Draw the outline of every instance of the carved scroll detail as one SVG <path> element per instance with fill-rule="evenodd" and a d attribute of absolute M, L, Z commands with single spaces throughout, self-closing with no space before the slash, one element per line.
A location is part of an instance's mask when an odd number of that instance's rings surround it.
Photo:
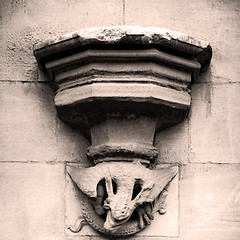
<path fill-rule="evenodd" d="M 87 168 L 83 168 L 69 167 L 69 173 L 72 179 L 85 196 L 85 201 L 83 201 L 83 210 L 89 209 L 83 212 L 88 223 L 98 230 L 105 233 L 110 233 L 114 235 L 125 235 L 132 234 L 141 230 L 153 220 L 155 212 L 161 211 L 163 202 L 166 197 L 166 187 L 176 174 L 178 169 L 175 167 L 163 168 L 151 170 L 138 163 L 120 162 L 103 162 L 105 163 L 100 163 L 93 167 Z M 94 216 L 94 225 L 92 220 Z"/>

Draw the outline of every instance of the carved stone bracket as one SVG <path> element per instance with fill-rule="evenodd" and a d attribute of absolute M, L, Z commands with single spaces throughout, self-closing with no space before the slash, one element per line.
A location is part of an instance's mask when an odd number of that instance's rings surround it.
<path fill-rule="evenodd" d="M 120 27 L 108 27 L 84 29 L 64 36 L 58 39 L 34 46 L 34 54 L 41 69 L 46 72 L 56 90 L 55 103 L 60 119 L 85 133 L 91 140 L 91 144 L 86 153 L 89 159 L 93 161 L 94 166 L 86 169 L 69 167 L 69 174 L 71 178 L 83 194 L 83 210 L 86 221 L 94 228 L 103 233 L 119 236 L 133 234 L 139 231 L 149 224 L 153 218 L 155 212 L 165 213 L 163 206 L 167 193 L 168 186 L 177 173 L 177 166 L 157 169 L 152 168 L 154 161 L 158 154 L 157 150 L 153 145 L 155 132 L 178 123 L 184 120 L 189 110 L 191 102 L 190 91 L 190 84 L 196 80 L 200 72 L 204 71 L 210 63 L 212 52 L 210 45 L 180 33 L 160 28 L 148 28 L 119 26 Z"/>

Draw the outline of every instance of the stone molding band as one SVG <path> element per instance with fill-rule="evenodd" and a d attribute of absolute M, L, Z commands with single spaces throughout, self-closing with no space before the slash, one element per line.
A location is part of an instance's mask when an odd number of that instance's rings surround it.
<path fill-rule="evenodd" d="M 165 203 L 167 199 L 168 190 L 178 173 L 178 166 L 166 166 L 159 168 L 154 168 L 154 163 L 157 157 L 158 162 L 162 162 L 154 143 L 154 138 L 156 132 L 179 123 L 185 119 L 191 106 L 191 84 L 195 82 L 201 72 L 207 69 L 212 57 L 212 50 L 209 44 L 195 39 L 184 34 L 161 28 L 150 28 L 126 26 L 115 26 L 83 29 L 34 46 L 34 54 L 41 70 L 46 72 L 55 90 L 55 105 L 60 119 L 67 124 L 79 131 L 86 133 L 91 143 L 86 152 L 87 157 L 94 165 L 88 168 L 68 166 L 68 173 L 70 178 L 74 183 L 76 191 L 80 190 L 83 196 L 78 199 L 82 202 L 83 214 L 85 218 L 76 228 L 67 228 L 76 233 L 87 223 L 104 235 L 119 236 L 125 236 L 135 234 L 149 225 L 154 218 L 155 213 L 166 214 Z"/>
<path fill-rule="evenodd" d="M 155 147 L 142 144 L 124 144 L 126 145 L 120 144 L 101 144 L 103 145 L 91 146 L 88 148 L 86 153 L 89 159 L 96 161 L 98 159 L 108 158 L 114 159 L 116 156 L 116 159 L 122 159 L 120 160 L 124 161 L 126 157 L 128 162 L 130 158 L 134 159 L 143 159 L 147 161 L 152 162 L 154 161 L 158 154 L 158 152 L 156 148 Z"/>

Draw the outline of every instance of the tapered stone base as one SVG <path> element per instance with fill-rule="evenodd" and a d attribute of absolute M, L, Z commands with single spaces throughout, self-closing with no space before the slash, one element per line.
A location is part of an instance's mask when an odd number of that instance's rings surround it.
<path fill-rule="evenodd" d="M 35 47 L 34 54 L 42 71 L 46 71 L 56 91 L 55 102 L 59 117 L 62 121 L 85 132 L 92 141 L 86 152 L 88 157 L 95 166 L 88 168 L 71 168 L 67 169 L 72 180 L 84 195 L 83 211 L 86 221 L 94 228 L 100 232 L 115 236 L 131 235 L 141 230 L 151 223 L 156 212 L 164 214 L 163 204 L 168 192 L 168 187 L 177 173 L 177 166 L 158 169 L 152 169 L 154 161 L 158 153 L 153 145 L 155 132 L 178 123 L 184 120 L 189 110 L 191 102 L 190 91 L 190 84 L 196 80 L 200 72 L 206 69 L 211 59 L 211 46 L 181 33 L 174 32 L 166 29 L 129 27 L 116 27 L 85 29 Z"/>

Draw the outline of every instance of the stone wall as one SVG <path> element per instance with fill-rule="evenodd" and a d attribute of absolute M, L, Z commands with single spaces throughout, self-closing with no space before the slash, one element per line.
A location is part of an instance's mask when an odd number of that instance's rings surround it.
<path fill-rule="evenodd" d="M 178 221 L 172 219 L 173 230 L 169 227 L 168 234 L 164 235 L 152 233 L 136 235 L 131 239 L 194 240 L 206 239 L 213 240 L 238 240 L 240 235 L 240 109 L 239 105 L 240 99 L 240 2 L 236 0 L 205 0 L 199 1 L 185 0 L 181 1 L 173 0 L 166 1 L 162 0 L 105 0 L 101 1 L 93 0 L 57 0 L 2 0 L 0 6 L 0 175 L 0 240 L 18 240 L 105 239 L 97 233 L 86 231 L 88 235 L 74 235 L 67 230 L 70 216 L 69 208 L 77 209 L 74 193 L 71 189 L 66 172 L 66 162 L 78 163 L 80 158 L 84 166 L 90 165 L 85 155 L 85 150 L 89 143 L 84 136 L 62 123 L 57 116 L 53 100 L 53 92 L 50 88 L 46 76 L 39 71 L 33 53 L 33 44 L 85 27 L 121 25 L 136 25 L 168 28 L 210 42 L 213 49 L 213 56 L 210 67 L 192 86 L 192 107 L 188 118 L 182 123 L 157 134 L 155 144 L 160 152 L 157 163 L 178 163 L 180 167 L 178 186 Z M 176 223 L 179 229 L 176 233 Z"/>

